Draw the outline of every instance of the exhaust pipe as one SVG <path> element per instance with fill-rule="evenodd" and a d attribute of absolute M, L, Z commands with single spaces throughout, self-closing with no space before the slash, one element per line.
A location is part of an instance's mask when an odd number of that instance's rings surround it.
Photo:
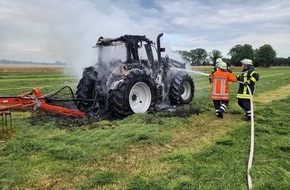
<path fill-rule="evenodd" d="M 165 48 L 161 48 L 160 45 L 160 39 L 163 35 L 163 33 L 160 33 L 157 37 L 157 41 L 156 39 L 157 43 L 157 50 L 158 62 L 157 71 L 161 70 L 160 69 L 161 63 L 161 52 L 165 52 Z"/>
<path fill-rule="evenodd" d="M 161 60 L 161 52 L 165 52 L 165 48 L 161 48 L 160 45 L 160 39 L 163 35 L 163 33 L 160 33 L 157 37 L 157 49 L 158 57 L 158 61 Z"/>

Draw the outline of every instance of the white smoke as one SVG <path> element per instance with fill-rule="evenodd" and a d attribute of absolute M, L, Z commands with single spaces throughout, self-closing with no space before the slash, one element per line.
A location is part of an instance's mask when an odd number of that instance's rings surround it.
<path fill-rule="evenodd" d="M 97 54 L 96 49 L 92 48 L 100 36 L 112 38 L 118 37 L 127 34 L 136 34 L 143 30 L 136 26 L 125 11 L 117 7 L 110 1 L 97 1 L 81 0 L 60 1 L 54 0 L 50 1 L 46 1 L 26 0 L 28 1 L 16 0 L 12 1 L 4 0 L 4 2 L 0 2 L 4 7 L 0 9 L 0 13 L 5 10 L 5 15 L 0 15 L 0 22 L 3 18 L 10 23 L 1 34 L 0 39 L 11 45 L 8 46 L 0 45 L 1 55 L 4 53 L 6 59 L 45 62 L 53 62 L 57 61 L 68 62 L 76 74 L 80 76 L 82 72 L 82 68 L 95 64 L 97 60 Z"/>
<path fill-rule="evenodd" d="M 185 66 L 186 70 L 191 71 L 192 69 L 192 68 L 189 62 L 188 62 L 184 59 L 182 58 L 181 53 L 180 55 L 178 51 L 172 49 L 171 44 L 168 42 L 163 42 L 162 48 L 163 47 L 165 47 L 166 50 L 164 54 L 168 55 L 170 59 L 172 59 L 179 62 L 183 64 L 185 64 Z M 166 39 L 166 34 L 165 37 Z"/>
<path fill-rule="evenodd" d="M 165 31 L 159 31 L 162 27 L 157 27 L 149 23 L 147 25 L 136 23 L 136 19 L 131 18 L 126 10 L 118 8 L 117 3 L 111 2 L 111 0 L 106 1 L 74 0 L 67 1 L 65 0 L 61 1 L 53 0 L 49 1 L 27 0 L 28 1 L 16 0 L 12 1 L 6 0 L 0 1 L 0 13 L 5 13 L 0 15 L 0 22 L 2 19 L 11 24 L 5 26 L 5 30 L 1 30 L 1 34 L 0 38 L 4 45 L 0 45 L 0 50 L 6 59 L 43 62 L 54 62 L 58 61 L 70 63 L 70 68 L 76 75 L 80 77 L 84 67 L 94 65 L 97 61 L 97 49 L 92 48 L 100 36 L 111 38 L 119 37 L 126 34 L 139 35 L 143 35 L 155 42 L 158 34 Z M 170 58 L 174 59 L 181 62 L 184 62 L 179 54 L 171 50 L 169 43 L 165 44 L 166 50 L 164 55 L 168 54 Z"/>

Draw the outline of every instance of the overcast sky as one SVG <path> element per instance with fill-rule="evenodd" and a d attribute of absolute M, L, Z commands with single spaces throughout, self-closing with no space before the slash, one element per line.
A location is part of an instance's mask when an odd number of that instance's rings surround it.
<path fill-rule="evenodd" d="M 161 41 L 173 50 L 189 50 L 197 48 L 202 48 L 209 52 L 215 49 L 220 50 L 225 58 L 231 48 L 238 44 L 250 44 L 255 49 L 265 44 L 270 44 L 276 51 L 278 57 L 290 57 L 290 0 L 226 0 L 222 1 L 212 0 L 0 0 L 0 59 L 55 62 L 60 61 L 89 62 L 95 59 L 92 48 L 99 36 L 116 37 L 126 34 L 136 34 L 145 35 L 155 41 L 158 33 L 165 33 Z"/>

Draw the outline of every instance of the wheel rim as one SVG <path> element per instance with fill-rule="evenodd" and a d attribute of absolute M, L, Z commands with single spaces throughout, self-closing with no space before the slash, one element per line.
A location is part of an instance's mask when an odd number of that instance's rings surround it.
<path fill-rule="evenodd" d="M 133 112 L 138 113 L 144 113 L 149 109 L 151 102 L 152 94 L 151 96 L 151 91 L 149 87 L 146 83 L 142 82 L 139 82 L 135 84 L 130 91 L 129 98 L 130 98 L 129 101 L 130 106 Z"/>
<path fill-rule="evenodd" d="M 191 94 L 191 86 L 189 82 L 188 81 L 184 81 L 182 85 L 181 94 L 181 98 L 184 100 L 186 100 L 190 98 Z"/>

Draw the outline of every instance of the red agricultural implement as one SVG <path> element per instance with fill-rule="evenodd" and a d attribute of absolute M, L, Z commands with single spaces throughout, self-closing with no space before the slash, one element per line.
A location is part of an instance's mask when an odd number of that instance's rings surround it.
<path fill-rule="evenodd" d="M 72 108 L 67 108 L 63 106 L 53 105 L 52 106 L 51 102 L 56 101 L 64 101 L 68 102 L 68 101 L 76 103 L 78 100 L 73 98 L 71 99 L 56 99 L 52 97 L 58 93 L 65 88 L 69 89 L 72 96 L 74 95 L 70 87 L 66 86 L 55 93 L 52 93 L 47 95 L 43 95 L 38 88 L 33 88 L 33 90 L 16 96 L 5 96 L 0 97 L 0 115 L 2 118 L 2 124 L 1 126 L 3 135 L 7 131 L 12 132 L 12 127 L 11 110 L 19 109 L 23 109 L 31 107 L 34 109 L 38 109 L 53 113 L 69 116 L 74 117 L 80 117 L 78 118 L 84 117 L 86 113 Z M 80 101 L 91 101 L 89 100 L 79 100 Z"/>
<path fill-rule="evenodd" d="M 74 117 L 82 117 L 86 114 L 85 113 L 78 110 L 52 105 L 47 102 L 51 101 L 49 96 L 43 96 L 39 89 L 37 88 L 33 88 L 32 92 L 28 92 L 16 96 L 12 96 L 0 97 L 0 115 L 6 114 L 9 110 L 14 109 L 21 109 L 29 107 L 33 107 L 34 110 L 39 109 L 50 112 Z M 69 101 L 77 101 L 73 99 L 74 100 L 66 100 Z"/>

